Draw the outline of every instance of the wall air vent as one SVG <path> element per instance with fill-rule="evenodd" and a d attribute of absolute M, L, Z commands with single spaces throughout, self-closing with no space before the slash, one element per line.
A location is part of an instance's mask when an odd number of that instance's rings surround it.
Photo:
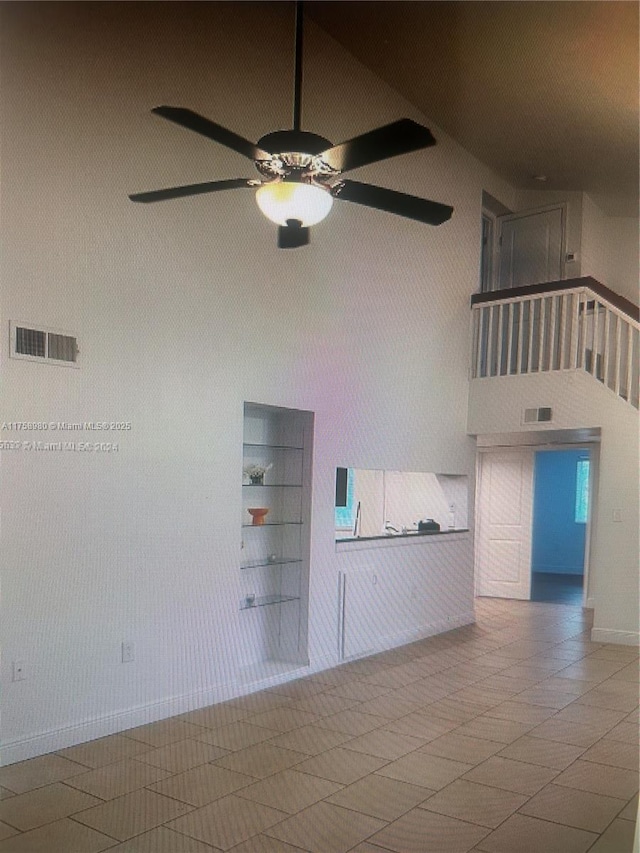
<path fill-rule="evenodd" d="M 76 337 L 60 331 L 42 327 L 36 327 L 32 324 L 11 322 L 11 331 L 10 356 L 15 358 L 73 367 L 77 367 L 77 357 L 79 352 Z"/>
<path fill-rule="evenodd" d="M 545 423 L 551 422 L 552 418 L 552 411 L 550 407 L 541 407 L 537 408 L 528 408 L 524 410 L 522 424 Z"/>

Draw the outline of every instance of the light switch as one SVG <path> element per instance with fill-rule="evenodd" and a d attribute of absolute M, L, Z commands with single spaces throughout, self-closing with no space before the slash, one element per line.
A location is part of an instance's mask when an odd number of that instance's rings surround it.
<path fill-rule="evenodd" d="M 622 522 L 622 509 L 613 509 L 613 522 L 618 522 L 616 523 Z"/>

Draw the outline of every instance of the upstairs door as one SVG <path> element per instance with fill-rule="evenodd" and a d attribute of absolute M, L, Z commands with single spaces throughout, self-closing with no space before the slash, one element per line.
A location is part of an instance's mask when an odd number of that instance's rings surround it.
<path fill-rule="evenodd" d="M 498 290 L 558 280 L 563 278 L 563 256 L 565 207 L 561 205 L 555 207 L 522 212 L 498 217 L 498 241 L 499 255 L 498 272 L 496 285 Z"/>
<path fill-rule="evenodd" d="M 478 531 L 476 543 L 476 595 L 529 600 L 531 591 L 531 562 L 534 453 L 528 450 L 479 453 L 478 505 Z"/>

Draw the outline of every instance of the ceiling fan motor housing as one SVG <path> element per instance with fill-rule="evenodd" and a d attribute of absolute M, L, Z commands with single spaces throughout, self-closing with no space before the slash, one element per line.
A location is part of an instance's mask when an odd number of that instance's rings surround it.
<path fill-rule="evenodd" d="M 259 139 L 257 144 L 259 148 L 273 153 L 269 159 L 255 159 L 256 168 L 266 178 L 302 182 L 325 181 L 338 175 L 337 171 L 324 162 L 318 155 L 332 147 L 332 143 L 325 138 L 310 132 L 295 130 L 281 130 L 267 134 Z"/>

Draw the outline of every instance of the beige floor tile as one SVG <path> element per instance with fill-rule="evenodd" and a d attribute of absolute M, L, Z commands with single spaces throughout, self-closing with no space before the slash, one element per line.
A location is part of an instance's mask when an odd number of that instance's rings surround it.
<path fill-rule="evenodd" d="M 639 675 L 639 668 L 637 663 L 627 665 L 612 675 L 610 679 L 615 680 L 628 681 L 637 684 Z"/>
<path fill-rule="evenodd" d="M 6 799 L 15 795 L 16 792 L 11 791 L 5 788 L 0 787 L 0 800 Z M 87 767 L 83 767 L 84 770 Z"/>
<path fill-rule="evenodd" d="M 349 750 L 345 748 L 336 748 L 306 760 L 296 766 L 296 770 L 336 782 L 345 785 L 350 784 L 382 767 L 387 763 L 385 759 L 381 759 L 370 755 Z"/>
<path fill-rule="evenodd" d="M 0 768 L 0 784 L 6 789 L 13 793 L 20 794 L 58 781 L 62 781 L 80 773 L 86 772 L 86 766 L 54 754 L 49 754 Z"/>
<path fill-rule="evenodd" d="M 410 714 L 397 720 L 389 722 L 385 722 L 382 728 L 387 731 L 391 731 L 423 739 L 425 741 L 430 741 L 458 727 L 457 722 L 434 717 L 430 717 L 423 713 L 415 714 Z"/>
<path fill-rule="evenodd" d="M 407 673 L 398 667 L 391 667 L 386 669 L 364 677 L 362 681 L 367 684 L 373 684 L 378 686 L 392 688 L 392 689 L 399 688 L 418 680 L 420 676 L 417 676 L 412 672 Z"/>
<path fill-rule="evenodd" d="M 131 759 L 125 759 L 122 761 L 80 774 L 67 780 L 66 784 L 72 787 L 105 800 L 109 800 L 159 781 L 169 775 L 168 771 Z"/>
<path fill-rule="evenodd" d="M 504 744 L 479 738 L 472 738 L 453 731 L 435 740 L 430 742 L 420 749 L 421 752 L 439 756 L 471 765 L 476 765 L 503 749 Z"/>
<path fill-rule="evenodd" d="M 72 815 L 74 819 L 87 826 L 121 841 L 131 838 L 190 811 L 192 807 L 147 790 L 142 789 Z"/>
<path fill-rule="evenodd" d="M 555 690 L 566 693 L 570 693 L 578 696 L 593 689 L 593 682 L 576 679 L 559 678 L 554 675 L 546 678 L 542 681 L 538 682 L 540 686 L 550 690 Z"/>
<path fill-rule="evenodd" d="M 268 711 L 278 707 L 287 707 L 293 705 L 294 700 L 289 697 L 267 691 L 259 691 L 254 693 L 238 697 L 225 703 L 228 708 L 232 708 L 247 712 L 247 716 Z"/>
<path fill-rule="evenodd" d="M 557 713 L 556 719 L 561 720 L 569 720 L 586 725 L 595 727 L 604 734 L 624 719 L 626 714 L 622 711 L 583 704 L 578 700 Z"/>
<path fill-rule="evenodd" d="M 467 780 L 522 794 L 532 795 L 542 788 L 558 775 L 558 771 L 545 767 L 493 756 L 467 773 L 463 777 Z"/>
<path fill-rule="evenodd" d="M 5 842 L 0 842 L 0 853 L 55 853 L 96 853 L 109 849 L 113 851 L 114 839 L 80 824 L 73 820 L 65 818 L 13 837 Z"/>
<path fill-rule="evenodd" d="M 310 755 L 315 755 L 351 740 L 351 735 L 346 734 L 312 725 L 308 725 L 271 738 L 269 742 L 276 746 Z"/>
<path fill-rule="evenodd" d="M 185 816 L 169 822 L 167 827 L 226 851 L 287 817 L 286 813 L 233 795 L 229 795 L 208 805 L 196 810 Z"/>
<path fill-rule="evenodd" d="M 173 773 L 179 773 L 197 766 L 217 759 L 227 755 L 228 751 L 216 746 L 199 741 L 191 740 L 183 740 L 145 753 L 135 759 Z"/>
<path fill-rule="evenodd" d="M 295 847 L 279 840 L 262 834 L 259 834 L 240 844 L 232 848 L 231 853 L 306 853 L 302 848 Z"/>
<path fill-rule="evenodd" d="M 307 756 L 302 753 L 274 746 L 268 743 L 261 743 L 230 754 L 214 763 L 218 766 L 257 778 L 262 778 L 295 765 L 305 760 Z"/>
<path fill-rule="evenodd" d="M 352 708 L 356 707 L 360 704 L 360 700 L 351 699 L 336 695 L 330 695 L 326 693 L 322 693 L 298 700 L 293 700 L 292 704 L 296 709 L 306 711 L 314 714 L 318 716 L 327 716 Z"/>
<path fill-rule="evenodd" d="M 109 853 L 215 853 L 214 848 L 205 843 L 176 832 L 165 827 L 157 827 L 109 849 Z"/>
<path fill-rule="evenodd" d="M 504 748 L 498 753 L 499 757 L 506 758 L 531 764 L 535 764 L 558 770 L 564 770 L 584 752 L 584 747 L 578 747 L 553 741 L 548 741 L 541 738 L 535 738 L 526 735 Z"/>
<path fill-rule="evenodd" d="M 218 728 L 245 719 L 252 714 L 257 713 L 257 711 L 244 707 L 230 703 L 209 706 L 180 715 L 177 719 L 196 725 L 211 728 Z"/>
<path fill-rule="evenodd" d="M 102 800 L 58 782 L 45 787 L 21 794 L 0 802 L 0 820 L 22 831 L 26 831 L 63 818 L 81 810 L 99 804 Z"/>
<path fill-rule="evenodd" d="M 640 729 L 637 725 L 623 721 L 608 732 L 604 737 L 607 740 L 611 739 L 637 747 L 640 740 Z"/>
<path fill-rule="evenodd" d="M 549 784 L 520 808 L 520 813 L 569 826 L 594 832 L 601 833 L 621 810 L 624 804 L 622 800 L 576 789 Z"/>
<path fill-rule="evenodd" d="M 320 718 L 317 725 L 323 728 L 329 729 L 351 735 L 355 737 L 382 726 L 387 721 L 381 717 L 352 710 L 347 710 L 326 717 Z"/>
<path fill-rule="evenodd" d="M 607 644 L 589 654 L 589 658 L 620 660 L 627 662 L 637 661 L 639 656 L 637 646 L 631 646 Z"/>
<path fill-rule="evenodd" d="M 486 704 L 481 704 L 455 699 L 450 696 L 430 704 L 425 710 L 428 715 L 447 720 L 456 722 L 460 724 L 467 722 L 484 713 L 487 709 Z"/>
<path fill-rule="evenodd" d="M 380 775 L 417 785 L 437 791 L 445 786 L 471 769 L 471 765 L 432 755 L 421 752 L 414 752 L 400 758 L 377 771 Z"/>
<path fill-rule="evenodd" d="M 528 734 L 532 737 L 538 737 L 549 740 L 587 748 L 592 745 L 606 733 L 601 726 L 586 725 L 572 720 L 554 717 L 529 730 Z"/>
<path fill-rule="evenodd" d="M 632 688 L 631 692 L 627 693 L 619 691 L 614 691 L 610 689 L 597 689 L 587 692 L 576 699 L 577 703 L 585 705 L 621 711 L 627 713 L 633 711 L 638 705 L 638 692 L 637 685 L 625 682 L 618 682 L 619 684 Z M 604 683 L 606 685 L 616 683 L 609 681 Z"/>
<path fill-rule="evenodd" d="M 237 751 L 270 739 L 275 734 L 274 730 L 249 724 L 243 721 L 239 721 L 219 728 L 202 729 L 203 735 L 197 735 L 195 739 L 207 743 L 218 746 L 228 751 Z"/>
<path fill-rule="evenodd" d="M 593 833 L 517 814 L 510 817 L 497 829 L 485 838 L 477 845 L 477 849 L 489 853 L 541 853 L 586 853 L 598 836 Z"/>
<path fill-rule="evenodd" d="M 150 747 L 156 748 L 189 738 L 197 738 L 198 733 L 205 733 L 206 729 L 175 718 L 171 718 L 142 726 L 126 730 L 123 735 L 146 744 Z"/>
<path fill-rule="evenodd" d="M 594 846 L 590 849 L 590 853 L 632 853 L 633 848 L 635 824 L 630 821 L 615 819 L 598 840 Z"/>
<path fill-rule="evenodd" d="M 371 844 L 396 853 L 425 853 L 431 851 L 442 853 L 465 853 L 473 848 L 490 831 L 485 828 L 422 809 L 415 808 L 368 839 Z M 508 853 L 514 853 L 516 847 Z"/>
<path fill-rule="evenodd" d="M 482 715 L 467 723 L 460 726 L 455 730 L 457 734 L 508 744 L 519 738 L 534 728 L 533 724 Z"/>
<path fill-rule="evenodd" d="M 291 814 L 298 812 L 340 790 L 341 786 L 334 782 L 294 770 L 286 770 L 248 786 L 238 792 L 238 796 L 249 799 Z"/>
<path fill-rule="evenodd" d="M 434 792 L 424 788 L 374 774 L 372 774 L 328 797 L 327 802 L 331 803 L 387 821 L 393 821 L 421 803 Z"/>
<path fill-rule="evenodd" d="M 277 695 L 284 696 L 293 700 L 306 698 L 324 691 L 325 687 L 321 682 L 307 678 L 299 679 L 270 688 L 269 692 Z"/>
<path fill-rule="evenodd" d="M 57 755 L 94 769 L 127 758 L 149 752 L 149 745 L 134 740 L 123 735 L 112 735 L 58 751 Z"/>
<path fill-rule="evenodd" d="M 628 800 L 638 791 L 638 772 L 626 769 L 586 761 L 578 760 L 554 779 L 554 784 L 567 786 Z"/>
<path fill-rule="evenodd" d="M 348 743 L 348 749 L 389 760 L 393 760 L 414 751 L 425 744 L 425 740 L 382 729 L 378 729 L 352 739 Z"/>
<path fill-rule="evenodd" d="M 0 821 L 0 840 L 2 840 L 16 835 L 19 831 L 13 827 Z"/>
<path fill-rule="evenodd" d="M 327 803 L 317 803 L 265 831 L 265 834 L 314 853 L 345 853 L 361 841 L 365 839 L 384 826 L 384 822 L 376 818 Z"/>
<path fill-rule="evenodd" d="M 334 688 L 327 692 L 327 696 L 335 696 L 360 702 L 366 701 L 387 693 L 391 690 L 386 687 L 354 681 L 353 683 L 345 683 Z"/>
<path fill-rule="evenodd" d="M 458 779 L 422 803 L 421 808 L 490 828 L 497 827 L 527 801 L 527 797 L 510 791 L 499 791 L 494 788 Z"/>
<path fill-rule="evenodd" d="M 557 674 L 559 678 L 574 678 L 598 683 L 605 680 L 625 666 L 625 662 L 584 658 L 559 671 Z"/>
<path fill-rule="evenodd" d="M 626 769 L 633 770 L 637 772 L 640 768 L 640 756 L 637 748 L 630 747 L 628 744 L 618 741 L 604 739 L 599 741 L 582 754 L 581 758 L 584 760 Z"/>
<path fill-rule="evenodd" d="M 229 770 L 209 764 L 205 764 L 169 778 L 159 783 L 150 786 L 150 790 L 163 795 L 196 807 L 201 807 L 249 785 L 255 781 L 254 777 Z"/>
<path fill-rule="evenodd" d="M 637 794 L 632 798 L 631 798 L 625 807 L 618 816 L 623 819 L 634 821 L 636 821 L 638 816 L 638 796 Z"/>
<path fill-rule="evenodd" d="M 360 704 L 357 710 L 362 713 L 377 716 L 388 719 L 395 719 L 421 709 L 421 703 L 403 696 L 398 695 L 399 691 L 393 691 L 392 693 L 386 694 L 367 701 Z"/>
<path fill-rule="evenodd" d="M 302 726 L 312 724 L 324 718 L 310 712 L 289 707 L 277 708 L 254 715 L 246 719 L 248 723 L 255 726 L 259 726 L 278 732 L 283 733 Z"/>
<path fill-rule="evenodd" d="M 537 685 L 518 694 L 514 701 L 535 706 L 542 706 L 549 709 L 560 710 L 576 700 L 575 694 L 570 692 L 562 692 L 554 688 L 552 689 L 539 685 Z"/>
<path fill-rule="evenodd" d="M 485 711 L 509 700 L 516 695 L 515 691 L 486 687 L 484 686 L 483 682 L 477 682 L 452 693 L 449 698 L 454 701 L 470 702 L 476 705 L 482 706 Z"/>
<path fill-rule="evenodd" d="M 487 711 L 485 715 L 498 719 L 509 720 L 534 725 L 539 724 L 547 719 L 556 715 L 558 711 L 556 708 L 543 706 L 538 704 L 520 702 L 518 697 L 512 701 L 506 701 Z"/>

